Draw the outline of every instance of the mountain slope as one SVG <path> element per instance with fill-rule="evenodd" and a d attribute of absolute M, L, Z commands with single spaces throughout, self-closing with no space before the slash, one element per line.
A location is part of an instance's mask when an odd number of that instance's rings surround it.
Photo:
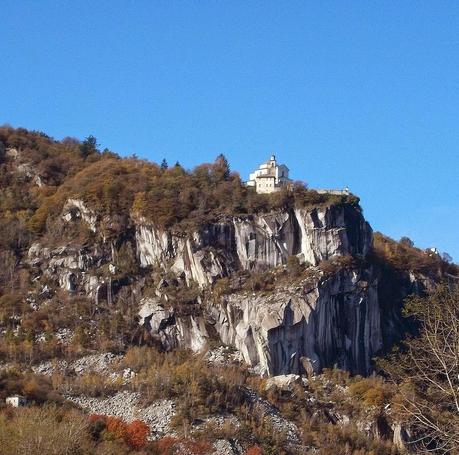
<path fill-rule="evenodd" d="M 361 379 L 341 379 L 329 391 L 317 374 L 334 366 L 353 374 L 367 375 L 374 370 L 373 358 L 390 350 L 407 332 L 416 330 L 411 320 L 402 316 L 402 300 L 411 293 L 422 294 L 448 275 L 457 275 L 457 267 L 432 254 L 374 233 L 364 217 L 357 197 L 319 194 L 297 183 L 291 190 L 263 196 L 244 186 L 222 156 L 189 172 L 177 165 L 170 168 L 134 158 L 121 158 L 107 150 L 100 153 L 93 137 L 81 142 L 71 138 L 58 142 L 41 133 L 6 127 L 0 128 L 0 323 L 0 357 L 7 370 L 3 392 L 21 391 L 38 401 L 54 401 L 52 391 L 43 397 L 21 376 L 20 381 L 9 368 L 15 364 L 34 369 L 33 380 L 56 391 L 64 398 L 96 412 L 99 405 L 89 395 L 113 395 L 116 404 L 126 396 L 137 408 L 143 400 L 169 398 L 166 408 L 175 410 L 186 425 L 195 425 L 195 416 L 205 419 L 228 413 L 241 419 L 246 405 L 252 410 L 260 395 L 269 399 L 259 376 L 302 374 L 304 381 L 285 392 L 292 401 L 301 388 L 301 407 L 311 407 L 317 394 L 337 393 L 344 401 L 353 399 L 346 388 Z M 377 408 L 390 430 L 378 428 L 373 413 L 367 420 L 387 438 L 392 439 L 397 423 L 383 410 L 391 393 L 385 385 L 368 380 L 359 386 L 378 389 Z M 346 414 L 339 403 L 338 417 L 333 416 L 322 396 L 318 410 L 320 425 L 339 424 Z M 116 356 L 123 370 L 97 370 L 89 360 L 100 355 Z M 306 453 L 307 443 L 298 444 L 302 419 L 297 416 L 291 419 L 297 427 L 290 453 Z M 271 399 L 283 412 L 289 408 L 280 393 Z M 225 352 L 223 365 L 208 367 L 209 359 L 220 359 Z M 200 398 L 195 400 L 186 390 L 195 387 Z M 269 414 L 276 415 L 267 402 L 261 406 Z M 17 388 L 11 387 L 11 377 L 16 377 Z M 52 377 L 52 386 L 41 376 Z M 108 400 L 104 409 L 114 409 Z"/>

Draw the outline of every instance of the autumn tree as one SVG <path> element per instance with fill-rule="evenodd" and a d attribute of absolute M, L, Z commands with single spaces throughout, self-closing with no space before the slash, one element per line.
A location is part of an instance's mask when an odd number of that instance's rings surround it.
<path fill-rule="evenodd" d="M 3 289 L 6 289 L 8 284 L 11 288 L 14 283 L 13 277 L 14 278 L 15 271 L 18 261 L 16 255 L 10 250 L 6 251 L 0 251 L 0 263 L 2 264 L 2 268 L 0 270 L 0 284 Z"/>
<path fill-rule="evenodd" d="M 5 148 L 2 142 L 0 142 L 0 163 L 1 163 L 5 160 L 6 154 L 5 152 Z"/>

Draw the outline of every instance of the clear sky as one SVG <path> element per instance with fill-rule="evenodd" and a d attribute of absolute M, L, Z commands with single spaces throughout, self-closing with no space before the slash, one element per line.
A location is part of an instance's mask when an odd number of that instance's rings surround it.
<path fill-rule="evenodd" d="M 177 160 L 186 167 L 213 160 L 220 152 L 226 155 L 233 170 L 238 170 L 243 178 L 273 152 L 290 167 L 293 178 L 306 181 L 312 188 L 341 188 L 347 185 L 360 197 L 365 215 L 373 227 L 396 239 L 406 234 L 420 247 L 436 246 L 459 260 L 459 3 L 455 1 L 172 1 L 92 1 L 2 0 L 1 5 L 0 45 L 0 123 L 41 130 L 56 138 L 96 136 L 101 145 L 124 155 L 134 154 L 159 162 L 164 156 L 171 164 Z"/>

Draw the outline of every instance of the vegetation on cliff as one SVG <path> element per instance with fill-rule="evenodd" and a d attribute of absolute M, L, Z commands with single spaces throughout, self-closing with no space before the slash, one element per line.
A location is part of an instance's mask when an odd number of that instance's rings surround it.
<path fill-rule="evenodd" d="M 257 194 L 254 190 L 245 186 L 237 173 L 231 172 L 225 158 L 221 155 L 211 164 L 202 164 L 188 172 L 178 164 L 174 166 L 160 165 L 135 158 L 122 158 L 107 150 L 99 152 L 95 138 L 91 136 L 82 142 L 69 138 L 57 142 L 43 133 L 4 127 L 0 129 L 0 147 L 3 151 L 0 157 L 0 213 L 3 224 L 11 230 L 12 222 L 24 238 L 37 235 L 46 229 L 46 223 L 59 214 L 68 198 L 80 199 L 101 217 L 108 215 L 126 219 L 132 214 L 143 217 L 161 227 L 179 226 L 184 228 L 226 215 L 243 215 L 288 207 L 295 205 L 351 203 L 359 202 L 354 196 L 333 196 L 309 191 L 299 183 L 295 185 L 293 191 L 284 191 L 268 195 Z M 23 240 L 11 233 L 9 237 L 2 240 L 4 244 L 19 247 L 23 244 Z M 7 149 L 19 152 L 17 156 L 7 156 Z"/>

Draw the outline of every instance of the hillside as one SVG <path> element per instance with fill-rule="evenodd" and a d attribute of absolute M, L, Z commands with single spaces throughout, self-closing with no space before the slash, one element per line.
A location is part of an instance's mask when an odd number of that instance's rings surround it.
<path fill-rule="evenodd" d="M 1 418 L 0 429 L 10 432 L 16 418 L 23 426 L 42 420 L 44 435 L 57 425 L 78 424 L 86 436 L 65 453 L 230 453 L 335 453 L 337 441 L 348 448 L 345 453 L 402 453 L 408 446 L 401 416 L 387 411 L 399 394 L 395 386 L 376 376 L 364 379 L 377 369 L 373 358 L 385 355 L 409 333 L 418 335 L 419 325 L 403 313 L 403 300 L 410 295 L 425 296 L 447 277 L 459 276 L 458 267 L 404 242 L 396 242 L 370 229 L 356 196 L 319 194 L 298 183 L 290 190 L 262 195 L 245 186 L 223 155 L 188 172 L 179 165 L 159 165 L 132 157 L 123 159 L 108 150 L 99 151 L 95 137 L 57 141 L 39 132 L 4 127 L 0 129 L 0 362 L 0 395 L 22 393 L 39 406 Z M 120 420 L 109 420 L 101 414 L 113 415 L 129 422 L 138 418 L 149 426 L 129 427 Z M 89 420 L 83 412 L 95 414 Z"/>

